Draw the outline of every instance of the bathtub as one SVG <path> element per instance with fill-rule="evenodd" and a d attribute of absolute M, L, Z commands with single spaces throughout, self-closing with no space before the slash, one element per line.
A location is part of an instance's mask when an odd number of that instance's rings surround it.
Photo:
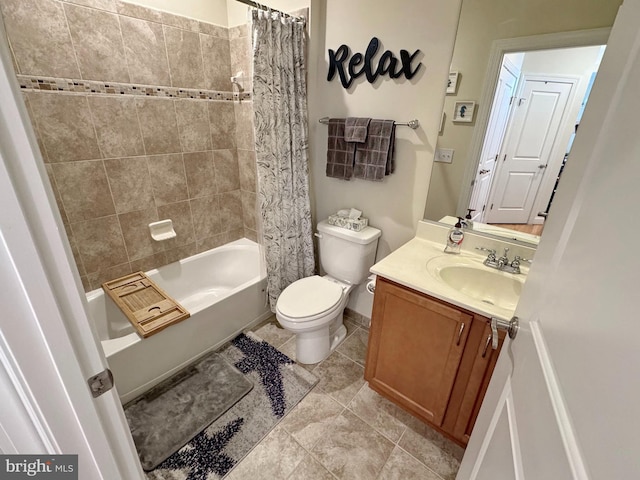
<path fill-rule="evenodd" d="M 90 318 L 94 323 L 117 388 L 122 403 L 126 403 L 170 376 L 202 355 L 219 347 L 243 330 L 259 323 L 271 315 L 266 300 L 266 275 L 262 272 L 259 246 L 250 240 L 242 239 L 147 272 L 148 276 L 191 313 L 190 317 L 144 339 L 138 335 L 128 320 L 112 300 L 106 297 L 101 288 L 87 293 Z"/>

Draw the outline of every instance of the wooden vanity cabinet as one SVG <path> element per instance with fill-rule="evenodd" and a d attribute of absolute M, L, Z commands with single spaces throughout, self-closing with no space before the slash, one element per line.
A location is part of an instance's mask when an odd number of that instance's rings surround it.
<path fill-rule="evenodd" d="M 378 277 L 376 284 L 365 371 L 365 377 L 371 388 L 462 445 L 466 445 L 500 350 L 493 350 L 491 344 L 489 319 Z M 500 331 L 500 347 L 505 334 Z"/>

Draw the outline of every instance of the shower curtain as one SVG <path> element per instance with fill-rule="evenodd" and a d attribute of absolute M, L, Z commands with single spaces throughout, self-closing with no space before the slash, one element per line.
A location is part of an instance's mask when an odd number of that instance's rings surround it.
<path fill-rule="evenodd" d="M 253 75 L 253 100 L 258 193 L 262 240 L 265 252 L 268 295 L 271 310 L 275 311 L 277 298 L 288 285 L 299 279 L 314 274 L 315 267 L 309 194 L 308 155 L 308 137 L 305 51 L 306 47 L 304 22 L 270 11 L 252 10 Z"/>

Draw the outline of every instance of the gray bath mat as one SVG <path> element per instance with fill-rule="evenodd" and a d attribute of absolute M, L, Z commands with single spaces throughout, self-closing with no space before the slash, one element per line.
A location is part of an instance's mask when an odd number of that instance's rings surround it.
<path fill-rule="evenodd" d="M 311 389 L 319 381 L 316 377 L 253 333 L 246 333 L 238 336 L 217 353 L 240 370 L 254 385 L 254 389 L 244 397 L 207 428 L 196 436 L 186 445 L 146 475 L 149 480 L 213 480 L 222 478 L 266 436 L 273 428 Z"/>
<path fill-rule="evenodd" d="M 212 352 L 126 405 L 125 412 L 140 459 L 143 470 L 151 470 L 181 448 L 195 436 L 224 413 L 253 388 L 253 383 L 217 353 Z"/>

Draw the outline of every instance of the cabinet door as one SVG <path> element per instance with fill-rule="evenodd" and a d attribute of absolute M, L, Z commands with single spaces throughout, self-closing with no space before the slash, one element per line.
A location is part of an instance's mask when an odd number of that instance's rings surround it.
<path fill-rule="evenodd" d="M 455 438 L 467 444 L 470 436 L 483 399 L 485 394 L 506 334 L 503 330 L 498 332 L 499 338 L 498 349 L 492 350 L 492 335 L 489 318 L 481 323 L 477 321 L 476 325 L 483 324 L 482 340 L 478 346 L 469 353 L 474 353 L 473 364 L 460 407 L 456 417 L 452 433 Z"/>
<path fill-rule="evenodd" d="M 365 378 L 373 389 L 396 402 L 423 419 L 437 426 L 441 425 L 453 386 L 473 317 L 465 313 L 413 291 L 397 285 L 378 277 L 375 294 L 365 374 Z"/>

